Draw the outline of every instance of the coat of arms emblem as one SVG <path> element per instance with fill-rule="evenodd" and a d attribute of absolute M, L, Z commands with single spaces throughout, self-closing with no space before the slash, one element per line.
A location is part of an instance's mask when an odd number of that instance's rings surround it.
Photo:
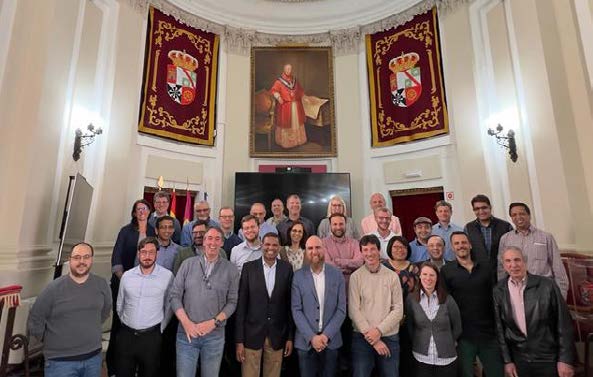
<path fill-rule="evenodd" d="M 171 50 L 167 55 L 172 62 L 172 64 L 167 64 L 167 91 L 171 99 L 182 105 L 188 105 L 192 103 L 196 96 L 196 85 L 197 75 L 195 71 L 198 67 L 198 60 L 190 55 L 184 52 L 176 50 Z"/>
<path fill-rule="evenodd" d="M 420 59 L 418 53 L 411 52 L 392 59 L 389 63 L 389 70 L 393 72 L 389 77 L 390 83 L 391 98 L 394 105 L 401 107 L 408 107 L 415 103 L 420 97 L 422 91 L 420 67 L 415 66 Z"/>

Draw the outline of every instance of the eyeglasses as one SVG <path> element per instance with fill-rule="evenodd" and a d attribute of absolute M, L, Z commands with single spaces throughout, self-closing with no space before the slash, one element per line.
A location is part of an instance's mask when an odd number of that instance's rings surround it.
<path fill-rule="evenodd" d="M 88 254 L 84 255 L 69 256 L 71 257 L 69 258 L 75 261 L 78 262 L 82 260 L 86 261 L 91 259 L 92 257 L 92 255 Z"/>
<path fill-rule="evenodd" d="M 136 211 L 144 211 L 144 212 L 148 211 L 148 208 L 143 206 L 142 207 L 138 207 L 137 206 Z"/>
<path fill-rule="evenodd" d="M 212 289 L 211 284 L 209 280 L 209 277 L 205 275 L 204 275 L 202 280 L 205 282 L 207 290 L 208 289 Z"/>

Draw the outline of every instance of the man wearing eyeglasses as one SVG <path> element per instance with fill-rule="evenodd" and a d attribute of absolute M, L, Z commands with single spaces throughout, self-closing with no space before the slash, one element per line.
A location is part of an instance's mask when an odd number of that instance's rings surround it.
<path fill-rule="evenodd" d="M 197 221 L 205 221 L 208 227 L 217 227 L 220 225 L 210 217 L 211 210 L 209 205 L 207 201 L 203 200 L 194 204 L 194 220 L 183 226 L 181 237 L 181 242 L 180 240 L 182 246 L 190 246 L 192 243 L 192 231 L 193 227 Z"/>
<path fill-rule="evenodd" d="M 101 352 L 101 340 L 102 324 L 109 316 L 112 305 L 111 293 L 105 279 L 91 273 L 94 252 L 91 244 L 79 243 L 72 248 L 69 263 L 70 273 L 51 282 L 38 296 L 29 314 L 28 323 L 28 334 L 43 342 L 43 352 L 46 359 L 44 376 L 51 377 L 71 376 L 100 377 L 102 359 Z"/>
<path fill-rule="evenodd" d="M 165 300 L 174 275 L 167 269 L 156 263 L 159 243 L 155 237 L 147 237 L 138 243 L 138 257 L 139 265 L 125 272 L 120 282 L 116 309 L 121 322 L 117 338 L 116 368 L 118 377 L 137 377 L 155 377 L 161 375 L 159 371 L 161 356 L 162 330 L 166 327 L 165 310 Z"/>
<path fill-rule="evenodd" d="M 200 361 L 201 373 L 202 377 L 218 376 L 223 352 L 225 328 L 226 321 L 235 310 L 238 298 L 239 275 L 236 267 L 231 262 L 219 256 L 219 251 L 223 244 L 224 236 L 219 228 L 214 227 L 209 229 L 204 236 L 203 255 L 187 259 L 181 266 L 174 280 L 170 295 L 170 305 L 180 323 L 177 334 L 176 350 L 177 354 L 177 377 L 194 377 L 197 369 L 197 362 Z"/>
<path fill-rule="evenodd" d="M 487 261 L 492 269 L 492 279 L 495 284 L 497 280 L 497 272 L 499 243 L 502 236 L 513 229 L 510 223 L 497 217 L 492 216 L 492 209 L 490 201 L 486 195 L 479 194 L 471 199 L 472 208 L 476 216 L 476 219 L 467 223 L 464 230 L 470 241 L 472 248 L 472 256 L 477 260 Z"/>

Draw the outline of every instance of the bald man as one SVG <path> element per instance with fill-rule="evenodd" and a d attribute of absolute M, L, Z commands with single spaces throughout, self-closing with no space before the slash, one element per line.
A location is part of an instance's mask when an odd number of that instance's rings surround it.
<path fill-rule="evenodd" d="M 256 218 L 259 227 L 259 231 L 258 235 L 260 239 L 263 239 L 263 236 L 269 233 L 279 234 L 275 226 L 271 225 L 265 221 L 266 209 L 264 203 L 257 203 L 253 203 L 250 209 L 250 215 Z M 243 241 L 246 241 L 241 228 L 238 233 L 239 238 Z"/>
<path fill-rule="evenodd" d="M 194 204 L 194 220 L 183 226 L 181 237 L 181 246 L 191 246 L 193 240 L 192 236 L 192 232 L 193 226 L 197 220 L 202 220 L 207 222 L 207 228 L 215 227 L 219 227 L 218 223 L 210 217 L 211 209 L 207 201 L 202 200 Z"/>
<path fill-rule="evenodd" d="M 384 196 L 380 193 L 373 193 L 370 198 L 369 203 L 372 211 L 371 214 L 362 219 L 361 226 L 363 234 L 370 234 L 377 231 L 378 225 L 375 219 L 374 211 L 380 208 L 386 207 L 386 201 Z M 395 235 L 402 235 L 401 225 L 398 217 L 392 215 L 391 218 L 389 227 Z"/>

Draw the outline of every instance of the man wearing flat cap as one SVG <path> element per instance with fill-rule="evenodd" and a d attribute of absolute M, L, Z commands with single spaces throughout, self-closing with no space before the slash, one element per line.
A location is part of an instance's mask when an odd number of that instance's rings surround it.
<path fill-rule="evenodd" d="M 429 259 L 429 255 L 427 250 L 427 246 L 428 238 L 430 237 L 432 228 L 432 221 L 427 217 L 419 217 L 414 220 L 413 224 L 414 230 L 416 237 L 410 244 L 411 249 L 410 262 L 415 263 L 425 261 Z"/>

